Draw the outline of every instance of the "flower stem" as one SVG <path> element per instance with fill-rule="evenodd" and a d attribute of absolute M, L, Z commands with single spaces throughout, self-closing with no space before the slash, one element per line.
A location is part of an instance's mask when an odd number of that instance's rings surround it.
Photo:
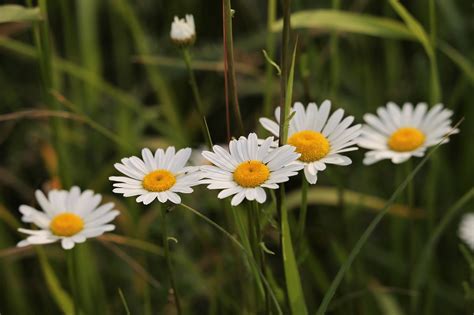
<path fill-rule="evenodd" d="M 261 245 L 260 245 L 263 239 L 262 231 L 262 227 L 260 223 L 260 212 L 259 205 L 257 201 L 252 201 L 252 207 L 253 221 L 255 222 L 256 240 L 256 244 L 255 244 L 257 260 L 260 266 L 262 274 L 265 274 L 265 256 L 263 251 Z M 268 289 L 265 285 L 264 288 L 265 310 L 264 314 L 270 314 L 270 301 Z"/>
<path fill-rule="evenodd" d="M 302 180 L 301 195 L 301 207 L 298 226 L 298 236 L 297 240 L 301 242 L 304 236 L 304 232 L 306 223 L 307 209 L 307 201 L 308 183 L 304 176 L 303 176 Z"/>
<path fill-rule="evenodd" d="M 72 295 L 74 311 L 73 315 L 78 315 L 79 313 L 79 304 L 77 290 L 76 276 L 75 265 L 75 249 L 71 249 L 66 253 L 67 257 L 67 266 L 69 282 Z"/>
<path fill-rule="evenodd" d="M 168 240 L 167 223 L 166 217 L 167 213 L 167 208 L 163 205 L 161 205 L 162 218 L 161 222 L 162 232 L 162 237 L 164 252 L 167 264 L 168 272 L 170 280 L 171 287 L 173 291 L 173 294 L 178 315 L 182 314 L 180 301 L 179 297 L 172 267 L 171 255 L 170 253 Z"/>
<path fill-rule="evenodd" d="M 225 53 L 224 60 L 225 58 L 226 71 L 225 75 L 229 82 L 228 89 L 229 87 L 230 96 L 233 106 L 234 110 L 234 114 L 236 118 L 239 129 L 240 134 L 244 136 L 244 128 L 243 121 L 241 116 L 239 104 L 238 99 L 236 79 L 235 72 L 234 62 L 233 45 L 232 22 L 232 17 L 233 13 L 231 8 L 231 4 L 230 0 L 223 0 L 223 12 L 224 34 L 224 45 Z"/>
<path fill-rule="evenodd" d="M 275 53 L 275 35 L 272 29 L 273 24 L 276 19 L 276 0 L 268 0 L 267 11 L 267 18 L 266 51 L 269 57 L 273 60 Z M 274 82 L 273 75 L 274 68 L 268 61 L 265 65 L 265 88 L 264 97 L 263 116 L 266 117 L 270 116 L 272 112 L 273 97 L 273 92 L 274 88 L 273 83 Z M 260 124 L 259 131 L 263 131 L 263 128 Z"/>
<path fill-rule="evenodd" d="M 191 86 L 193 94 L 195 100 L 196 108 L 201 119 L 201 125 L 202 131 L 207 143 L 210 150 L 213 144 L 211 136 L 203 109 L 203 105 L 202 101 L 196 80 L 194 72 L 192 68 L 192 59 L 188 48 L 182 48 L 183 58 L 185 62 L 189 77 L 189 82 Z"/>

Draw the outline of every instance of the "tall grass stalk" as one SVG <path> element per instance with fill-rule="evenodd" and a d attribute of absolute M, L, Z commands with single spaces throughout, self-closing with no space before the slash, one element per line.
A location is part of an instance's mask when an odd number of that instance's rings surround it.
<path fill-rule="evenodd" d="M 297 236 L 296 240 L 299 242 L 303 243 L 304 238 L 304 234 L 306 223 L 307 212 L 308 204 L 307 206 L 308 187 L 308 183 L 304 175 L 302 176 L 301 197 L 300 214 L 298 223 Z"/>
<path fill-rule="evenodd" d="M 219 231 L 230 240 L 233 244 L 237 246 L 246 257 L 248 260 L 250 265 L 254 266 L 258 271 L 261 280 L 268 290 L 278 315 L 279 314 L 282 315 L 283 313 L 274 292 L 273 291 L 264 274 L 260 271 L 256 262 L 251 252 L 247 251 L 244 245 L 237 240 L 234 236 L 218 224 L 211 219 L 206 216 L 199 211 L 187 205 L 182 203 L 180 206 L 191 212 L 215 228 Z"/>
<path fill-rule="evenodd" d="M 172 132 L 168 132 L 168 135 L 174 139 L 175 143 L 183 145 L 187 144 L 187 135 L 184 128 L 182 128 L 182 120 L 176 106 L 175 105 L 174 96 L 166 81 L 165 81 L 158 68 L 150 65 L 145 65 L 145 70 L 158 100 L 164 116 L 169 124 L 172 128 Z M 119 0 L 117 1 L 109 1 L 111 7 L 117 11 L 118 13 L 128 25 L 137 51 L 141 55 L 148 55 L 152 54 L 152 48 L 149 40 L 141 25 L 140 21 L 136 15 L 131 5 L 125 0 Z"/>
<path fill-rule="evenodd" d="M 232 20 L 234 12 L 232 9 L 230 0 L 223 0 L 223 21 L 224 35 L 225 69 L 225 73 L 227 80 L 228 84 L 229 96 L 231 100 L 233 107 L 235 117 L 240 135 L 244 135 L 245 131 L 243 121 L 241 115 L 238 96 L 234 62 L 233 36 L 232 27 Z"/>
<path fill-rule="evenodd" d="M 70 252 L 66 252 L 67 268 L 69 284 L 72 295 L 72 298 L 74 310 L 74 315 L 79 315 L 79 308 L 80 310 L 79 303 L 79 298 L 76 278 L 75 263 L 75 249 L 72 249 L 68 251 Z"/>
<path fill-rule="evenodd" d="M 275 34 L 272 30 L 272 26 L 276 19 L 276 0 L 267 0 L 267 14 L 266 35 L 266 39 L 265 50 L 267 55 L 269 59 L 273 60 L 275 57 L 275 42 L 276 38 Z M 267 62 L 265 65 L 265 88 L 263 106 L 263 116 L 267 117 L 271 115 L 273 106 L 273 86 L 274 82 L 273 75 L 274 68 L 271 63 Z M 259 125 L 259 132 L 263 132 L 263 127 Z"/>
<path fill-rule="evenodd" d="M 331 53 L 330 64 L 330 72 L 331 80 L 330 95 L 332 100 L 335 101 L 337 96 L 340 82 L 340 67 L 339 44 L 339 37 L 336 31 L 332 31 L 330 37 L 330 41 L 329 45 Z M 339 10 L 341 5 L 339 0 L 332 0 L 332 9 Z"/>
<path fill-rule="evenodd" d="M 411 291 L 419 294 L 412 295 L 411 304 L 412 313 L 416 313 L 419 300 L 419 295 L 424 284 L 430 272 L 430 262 L 435 251 L 437 245 L 443 233 L 452 221 L 465 207 L 474 197 L 474 188 L 471 188 L 454 203 L 446 212 L 446 213 L 437 225 L 421 252 L 420 256 L 415 265 L 411 285 Z"/>
<path fill-rule="evenodd" d="M 182 49 L 183 58 L 185 62 L 189 77 L 189 82 L 191 86 L 196 105 L 196 109 L 200 117 L 201 128 L 205 139 L 209 149 L 211 149 L 213 144 L 211 136 L 206 118 L 204 111 L 203 104 L 192 66 L 192 59 L 188 48 L 186 47 Z"/>
<path fill-rule="evenodd" d="M 365 230 L 351 251 L 348 258 L 339 270 L 326 293 L 317 311 L 316 315 L 325 315 L 329 305 L 346 273 L 348 272 L 353 262 L 358 255 L 369 238 L 384 216 L 388 213 L 391 206 L 412 180 L 424 165 L 432 156 L 437 150 L 445 139 L 453 132 L 451 131 L 436 146 L 432 148 L 422 160 L 397 188 L 378 215 L 374 218 Z M 453 131 L 460 123 L 453 127 Z"/>
<path fill-rule="evenodd" d="M 38 4 L 44 21 L 38 22 L 34 22 L 33 30 L 35 46 L 36 46 L 42 81 L 43 95 L 44 102 L 53 110 L 58 110 L 58 105 L 49 93 L 50 90 L 55 88 L 56 86 L 52 63 L 53 57 L 52 47 L 50 39 L 49 29 L 47 1 L 45 0 L 39 0 Z M 59 118 L 53 118 L 51 121 L 51 129 L 53 144 L 58 156 L 58 176 L 63 186 L 69 187 L 71 183 L 69 168 L 66 161 L 69 161 L 65 148 L 65 144 L 62 138 L 65 133 L 64 127 Z M 27 2 L 29 6 L 32 6 L 32 1 L 28 0 Z"/>
<path fill-rule="evenodd" d="M 161 230 L 164 253 L 166 261 L 170 283 L 173 293 L 174 301 L 178 315 L 182 315 L 182 310 L 181 305 L 180 298 L 175 279 L 173 270 L 171 252 L 170 254 L 169 244 L 167 222 L 167 209 L 165 205 L 160 204 L 161 216 Z"/>

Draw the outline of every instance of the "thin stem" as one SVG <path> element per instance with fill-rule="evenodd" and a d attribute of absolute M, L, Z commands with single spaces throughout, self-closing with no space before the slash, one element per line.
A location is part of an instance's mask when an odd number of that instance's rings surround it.
<path fill-rule="evenodd" d="M 416 219 L 411 218 L 410 223 L 410 258 L 411 264 L 414 264 L 417 254 L 418 248 L 417 250 L 418 245 L 417 230 L 416 231 L 417 226 Z M 414 207 L 415 198 L 415 194 L 414 185 L 413 181 L 409 181 L 407 187 L 407 199 L 408 211 L 411 213 Z M 405 177 L 409 176 L 409 175 L 413 170 L 413 164 L 411 158 L 406 164 L 406 172 Z"/>
<path fill-rule="evenodd" d="M 224 31 L 224 38 L 225 56 L 227 68 L 226 75 L 230 84 L 228 86 L 236 120 L 238 125 L 240 134 L 244 136 L 244 128 L 243 121 L 241 116 L 238 98 L 234 62 L 233 44 L 232 23 L 232 18 L 233 12 L 231 8 L 230 0 L 223 0 L 223 9 Z"/>
<path fill-rule="evenodd" d="M 79 307 L 77 289 L 75 266 L 75 251 L 76 250 L 72 249 L 66 253 L 67 257 L 67 266 L 69 282 L 73 300 L 74 313 L 72 314 L 77 315 L 79 314 Z"/>
<path fill-rule="evenodd" d="M 337 100 L 336 99 L 340 81 L 340 69 L 339 46 L 339 37 L 336 31 L 332 31 L 330 37 L 330 50 L 331 54 L 330 63 L 330 67 L 331 83 L 330 94 L 333 101 Z M 340 10 L 340 0 L 332 0 L 332 9 L 336 10 Z"/>
<path fill-rule="evenodd" d="M 301 196 L 301 207 L 298 226 L 298 236 L 297 240 L 300 241 L 304 238 L 304 233 L 306 224 L 307 208 L 307 201 L 308 183 L 304 175 L 302 179 Z"/>
<path fill-rule="evenodd" d="M 266 51 L 269 57 L 273 60 L 275 52 L 275 35 L 272 30 L 272 26 L 276 18 L 276 0 L 268 0 L 267 9 Z M 271 115 L 272 107 L 273 81 L 274 83 L 273 76 L 274 68 L 268 61 L 265 66 L 265 88 L 264 99 L 263 116 L 267 117 Z M 263 128 L 261 125 L 259 127 L 262 132 Z"/>
<path fill-rule="evenodd" d="M 262 228 L 260 221 L 260 212 L 259 205 L 257 201 L 252 201 L 252 207 L 253 219 L 255 223 L 256 239 L 257 258 L 260 265 L 261 271 L 264 274 L 266 269 L 265 266 L 265 255 L 261 245 L 263 241 Z M 265 310 L 264 314 L 270 314 L 270 302 L 268 288 L 264 286 Z"/>
<path fill-rule="evenodd" d="M 257 265 L 251 253 L 247 252 L 244 246 L 231 234 L 223 228 L 218 224 L 197 210 L 191 207 L 184 204 L 179 204 L 184 208 L 190 211 L 214 227 L 221 232 L 228 238 L 238 247 L 241 249 L 243 254 L 249 259 L 249 263 L 253 265 Z M 276 297 L 267 280 L 262 272 L 257 268 L 262 281 L 267 289 L 271 297 L 278 314 L 283 314 Z"/>
<path fill-rule="evenodd" d="M 185 62 L 189 77 L 189 82 L 191 86 L 193 92 L 194 100 L 195 98 L 196 109 L 201 118 L 200 122 L 203 134 L 206 140 L 209 149 L 211 149 L 213 144 L 211 136 L 206 119 L 203 108 L 203 104 L 198 87 L 193 69 L 192 68 L 192 59 L 190 54 L 188 48 L 182 48 L 183 58 Z"/>
<path fill-rule="evenodd" d="M 281 92 L 280 107 L 281 107 L 280 114 L 279 142 L 279 146 L 285 144 L 287 140 L 284 135 L 284 131 L 287 117 L 289 112 L 289 109 L 286 103 L 287 83 L 290 70 L 289 66 L 290 54 L 290 32 L 291 24 L 290 26 L 291 16 L 291 0 L 283 0 L 283 21 L 282 44 L 282 58 L 281 67 L 282 73 L 280 83 Z"/>
<path fill-rule="evenodd" d="M 247 216 L 248 230 L 247 228 L 248 237 L 252 250 L 254 256 L 257 261 L 259 261 L 259 258 L 257 246 L 257 240 L 255 222 L 254 206 L 252 202 L 251 206 L 247 208 Z"/>
<path fill-rule="evenodd" d="M 166 258 L 167 265 L 170 282 L 173 292 L 176 307 L 178 315 L 182 314 L 180 301 L 174 276 L 172 265 L 171 255 L 170 253 L 168 240 L 167 223 L 166 217 L 167 215 L 167 210 L 164 205 L 160 205 L 161 210 L 162 214 L 161 222 L 162 232 L 162 238 L 165 258 Z"/>

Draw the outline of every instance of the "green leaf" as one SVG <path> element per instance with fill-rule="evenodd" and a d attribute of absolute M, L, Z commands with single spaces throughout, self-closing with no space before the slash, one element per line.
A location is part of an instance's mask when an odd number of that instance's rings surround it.
<path fill-rule="evenodd" d="M 36 21 L 41 19 L 40 9 L 37 7 L 29 8 L 19 5 L 0 5 L 0 23 L 33 21 Z"/>
<path fill-rule="evenodd" d="M 334 31 L 348 32 L 385 38 L 404 39 L 416 39 L 406 26 L 396 20 L 368 15 L 341 11 L 337 10 L 306 10 L 293 13 L 291 17 L 292 24 L 292 28 L 305 28 L 316 29 L 327 32 Z M 282 20 L 277 20 L 272 27 L 272 31 L 281 31 L 282 27 Z"/>

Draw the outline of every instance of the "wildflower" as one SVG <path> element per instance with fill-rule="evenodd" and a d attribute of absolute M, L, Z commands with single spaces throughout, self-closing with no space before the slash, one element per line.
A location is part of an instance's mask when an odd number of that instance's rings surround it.
<path fill-rule="evenodd" d="M 474 213 L 468 213 L 470 214 L 465 214 L 462 218 L 459 229 L 459 236 L 461 239 L 463 241 L 468 245 L 470 249 L 474 251 Z"/>
<path fill-rule="evenodd" d="M 398 164 L 406 161 L 413 156 L 422 157 L 428 147 L 436 145 L 441 141 L 445 144 L 449 139 L 442 140 L 450 131 L 458 133 L 457 129 L 452 131 L 451 121 L 452 111 L 448 109 L 443 109 L 443 105 L 437 104 L 428 111 L 428 106 L 424 103 L 419 103 L 415 107 L 410 103 L 405 103 L 402 108 L 390 101 L 386 107 L 378 107 L 377 112 L 378 116 L 371 114 L 364 115 L 364 119 L 367 124 L 363 126 L 363 132 L 358 144 L 359 146 L 371 150 L 365 153 L 364 164 L 369 165 L 384 159 L 390 159 L 393 163 Z"/>
<path fill-rule="evenodd" d="M 274 189 L 278 189 L 278 183 L 282 183 L 288 181 L 290 177 L 296 175 L 298 171 L 302 169 L 302 166 L 294 163 L 301 154 L 296 153 L 293 146 L 286 145 L 272 149 L 273 137 L 266 138 L 259 146 L 256 133 L 251 133 L 247 138 L 241 137 L 237 140 L 230 141 L 229 146 L 229 151 L 217 145 L 213 146 L 213 152 L 205 151 L 201 154 L 214 165 L 201 166 L 204 178 L 201 183 L 209 184 L 206 188 L 213 189 L 223 189 L 217 196 L 221 199 L 234 195 L 231 201 L 231 205 L 235 206 L 241 203 L 245 198 L 248 200 L 255 200 L 260 203 L 266 202 L 266 194 L 264 188 Z"/>
<path fill-rule="evenodd" d="M 288 138 L 288 144 L 295 146 L 297 152 L 301 154 L 298 163 L 304 166 L 304 173 L 306 178 L 309 183 L 314 184 L 317 182 L 317 173 L 326 169 L 326 164 L 347 165 L 352 163 L 351 159 L 339 153 L 342 153 L 359 149 L 355 145 L 360 134 L 361 125 L 350 126 L 354 120 L 354 116 L 349 116 L 343 119 L 344 113 L 344 109 L 338 109 L 330 117 L 331 101 L 325 100 L 319 108 L 315 103 L 309 103 L 305 111 L 305 109 L 302 103 L 296 102 L 290 111 L 294 115 L 289 123 Z M 267 118 L 260 118 L 261 125 L 277 137 L 279 134 L 280 108 L 278 107 L 275 111 L 276 122 Z"/>
<path fill-rule="evenodd" d="M 173 42 L 174 43 L 179 46 L 187 46 L 191 45 L 195 42 L 196 36 L 195 26 L 194 19 L 193 15 L 187 14 L 184 19 L 180 19 L 176 16 L 175 16 L 171 26 L 170 36 Z"/>
<path fill-rule="evenodd" d="M 179 150 L 175 153 L 175 147 L 168 147 L 165 152 L 163 149 L 157 149 L 154 156 L 150 150 L 146 148 L 142 150 L 142 159 L 135 156 L 122 159 L 120 163 L 114 164 L 115 168 L 126 176 L 112 176 L 108 179 L 115 182 L 113 192 L 121 194 L 125 197 L 138 196 L 135 200 L 139 203 L 150 204 L 153 200 L 158 199 L 162 203 L 170 201 L 176 204 L 181 203 L 181 198 L 177 193 L 190 193 L 194 191 L 191 187 L 199 184 L 200 176 L 200 172 L 192 172 L 196 169 L 185 166 L 191 154 L 191 149 L 187 148 Z"/>
<path fill-rule="evenodd" d="M 47 197 L 38 189 L 35 194 L 38 202 L 43 211 L 41 211 L 26 205 L 21 205 L 19 210 L 22 214 L 22 221 L 28 223 L 34 223 L 40 230 L 34 230 L 21 228 L 17 229 L 21 232 L 30 235 L 25 239 L 17 244 L 21 247 L 36 244 L 48 244 L 60 241 L 63 248 L 67 250 L 73 248 L 76 243 L 83 243 L 88 238 L 96 237 L 101 235 L 105 232 L 114 230 L 115 226 L 109 223 L 119 215 L 119 211 L 113 209 L 115 204 L 107 203 L 99 206 L 102 199 L 101 195 L 89 190 L 81 192 L 80 188 L 75 186 L 68 190 L 51 190 Z"/>

